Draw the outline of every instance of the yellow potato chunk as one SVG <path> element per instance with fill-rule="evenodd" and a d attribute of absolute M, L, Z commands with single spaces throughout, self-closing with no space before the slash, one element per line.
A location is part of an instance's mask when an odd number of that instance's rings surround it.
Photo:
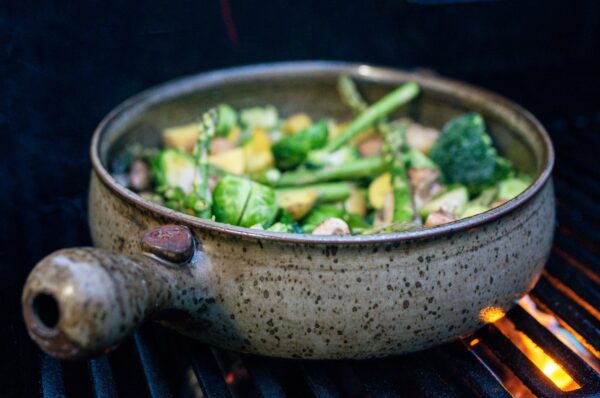
<path fill-rule="evenodd" d="M 384 208 L 384 202 L 386 193 L 392 191 L 391 177 L 390 173 L 384 173 L 372 181 L 368 189 L 368 198 L 370 203 L 372 207 L 378 210 Z"/>
<path fill-rule="evenodd" d="M 244 149 L 240 148 L 236 148 L 215 155 L 209 156 L 209 162 L 225 171 L 234 174 L 243 174 L 245 170 L 245 153 Z"/>
<path fill-rule="evenodd" d="M 184 125 L 177 126 L 164 129 L 162 133 L 162 140 L 165 147 L 170 147 L 191 153 L 192 153 L 199 134 L 199 127 L 197 123 L 192 123 Z"/>
<path fill-rule="evenodd" d="M 281 191 L 277 193 L 277 200 L 280 207 L 288 211 L 295 220 L 299 220 L 305 216 L 313 207 L 318 197 L 318 191 L 310 189 L 312 190 L 297 190 Z"/>
<path fill-rule="evenodd" d="M 252 136 L 249 141 L 245 144 L 243 149 L 245 153 L 245 171 L 250 174 L 254 173 L 258 173 L 267 169 L 274 165 L 274 158 L 271 151 L 271 144 L 269 136 L 265 129 L 258 127 L 253 129 Z"/>
<path fill-rule="evenodd" d="M 366 200 L 364 194 L 354 188 L 346 201 L 344 202 L 345 210 L 349 213 L 357 214 L 363 218 L 366 214 Z"/>
<path fill-rule="evenodd" d="M 305 113 L 298 113 L 292 115 L 285 120 L 282 127 L 283 131 L 287 134 L 293 134 L 306 128 L 310 126 L 312 122 L 311 118 Z"/>

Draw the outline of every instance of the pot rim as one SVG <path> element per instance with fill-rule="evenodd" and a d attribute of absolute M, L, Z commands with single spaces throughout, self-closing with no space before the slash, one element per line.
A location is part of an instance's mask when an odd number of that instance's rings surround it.
<path fill-rule="evenodd" d="M 531 113 L 515 103 L 490 91 L 449 79 L 402 71 L 398 69 L 337 61 L 293 61 L 250 65 L 200 73 L 173 80 L 145 90 L 124 101 L 110 112 L 100 123 L 93 134 L 90 151 L 93 170 L 104 184 L 117 196 L 135 206 L 149 211 L 168 219 L 170 223 L 179 223 L 240 238 L 289 243 L 328 245 L 350 244 L 354 245 L 391 243 L 444 236 L 490 223 L 526 205 L 545 185 L 551 175 L 555 159 L 554 151 L 550 138 L 542 125 Z M 438 226 L 410 231 L 374 235 L 342 236 L 322 236 L 273 232 L 240 227 L 187 215 L 148 201 L 117 182 L 104 167 L 100 159 L 99 145 L 104 135 L 116 121 L 135 109 L 144 108 L 168 98 L 174 97 L 225 82 L 245 81 L 258 78 L 295 76 L 293 75 L 338 75 L 345 74 L 376 82 L 406 81 L 411 80 L 424 87 L 455 97 L 495 105 L 495 110 L 527 124 L 536 133 L 543 150 L 540 171 L 531 185 L 517 197 L 500 206 L 481 214 Z"/>

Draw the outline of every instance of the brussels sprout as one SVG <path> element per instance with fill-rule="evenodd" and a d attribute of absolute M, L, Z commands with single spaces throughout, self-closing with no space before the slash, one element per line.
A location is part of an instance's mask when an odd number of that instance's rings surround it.
<path fill-rule="evenodd" d="M 151 173 L 155 181 L 157 187 L 161 188 L 180 188 L 186 193 L 191 191 L 193 185 L 195 173 L 195 163 L 194 158 L 185 152 L 171 148 L 160 151 L 154 158 L 151 167 Z"/>
<path fill-rule="evenodd" d="M 270 226 L 275 218 L 278 210 L 275 193 L 273 189 L 244 178 L 229 175 L 222 178 L 217 185 L 213 193 L 213 212 L 217 221 L 239 226 L 248 227 L 256 224 L 260 224 L 264 226 Z"/>
<path fill-rule="evenodd" d="M 237 122 L 237 114 L 235 110 L 230 106 L 226 104 L 222 104 L 217 107 L 218 117 L 218 124 L 215 132 L 217 136 L 227 136 L 231 128 L 235 126 Z"/>
<path fill-rule="evenodd" d="M 531 183 L 530 177 L 520 177 L 518 178 L 510 178 L 503 180 L 498 183 L 498 199 L 507 201 L 513 199 L 525 190 Z"/>
<path fill-rule="evenodd" d="M 248 180 L 251 184 L 251 191 L 244 210 L 238 224 L 239 226 L 247 227 L 257 223 L 260 223 L 266 227 L 269 227 L 273 222 L 277 215 L 278 209 L 275 192 L 273 189 L 267 186 Z"/>
<path fill-rule="evenodd" d="M 216 220 L 227 224 L 238 225 L 244 210 L 252 188 L 252 181 L 231 175 L 227 175 L 218 182 L 213 192 L 213 202 L 212 209 Z"/>
<path fill-rule="evenodd" d="M 485 190 L 478 196 L 472 200 L 468 203 L 460 216 L 462 218 L 473 216 L 484 212 L 490 209 L 492 203 L 495 199 L 498 193 L 498 189 L 493 187 Z"/>
<path fill-rule="evenodd" d="M 327 123 L 324 121 L 320 121 L 293 135 L 284 138 L 280 140 L 272 146 L 272 150 L 277 166 L 282 169 L 290 169 L 299 165 L 305 158 L 309 151 L 320 148 L 326 144 L 328 135 Z"/>
<path fill-rule="evenodd" d="M 264 107 L 257 107 L 249 108 L 245 109 L 240 112 L 240 120 L 244 127 L 251 129 L 255 127 L 260 127 L 264 128 L 268 130 L 273 129 L 277 125 L 278 121 L 278 113 L 276 108 L 272 106 L 268 106 Z"/>
<path fill-rule="evenodd" d="M 436 211 L 442 209 L 455 215 L 461 214 L 468 200 L 468 190 L 463 186 L 457 186 L 453 188 L 429 201 L 421 208 L 420 212 L 422 217 L 425 218 L 431 213 Z"/>

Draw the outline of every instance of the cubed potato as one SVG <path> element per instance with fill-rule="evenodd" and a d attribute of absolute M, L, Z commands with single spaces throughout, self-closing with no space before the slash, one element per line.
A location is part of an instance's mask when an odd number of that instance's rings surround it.
<path fill-rule="evenodd" d="M 302 190 L 296 190 L 282 191 L 277 193 L 277 199 L 280 207 L 288 211 L 295 220 L 299 220 L 305 216 L 313 207 L 318 197 L 318 192 L 315 190 L 308 190 L 304 189 Z"/>
<path fill-rule="evenodd" d="M 255 173 L 259 173 L 273 166 L 274 164 L 274 158 L 271 149 L 271 144 L 269 136 L 266 130 L 258 127 L 253 129 L 252 136 L 248 142 L 244 145 L 245 159 L 245 171 L 250 174 Z"/>
<path fill-rule="evenodd" d="M 199 135 L 199 127 L 198 123 L 191 123 L 189 124 L 166 128 L 162 133 L 162 138 L 164 146 L 174 148 L 191 153 L 193 152 L 195 144 Z"/>
<path fill-rule="evenodd" d="M 293 134 L 306 128 L 310 126 L 312 122 L 311 118 L 305 113 L 298 113 L 292 115 L 285 120 L 282 127 L 284 133 L 289 134 Z"/>
<path fill-rule="evenodd" d="M 357 189 L 353 189 L 350 195 L 346 200 L 344 204 L 345 210 L 349 213 L 357 214 L 363 218 L 366 214 L 366 202 L 365 195 Z"/>
<path fill-rule="evenodd" d="M 234 174 L 243 174 L 245 170 L 245 166 L 246 162 L 244 149 L 240 148 L 236 148 L 225 152 L 220 153 L 217 155 L 213 155 L 209 156 L 209 162 L 227 172 Z"/>
<path fill-rule="evenodd" d="M 390 173 L 384 173 L 372 181 L 368 189 L 368 198 L 370 203 L 372 207 L 378 210 L 383 208 L 385 196 L 387 192 L 391 192 L 392 190 L 391 176 Z"/>

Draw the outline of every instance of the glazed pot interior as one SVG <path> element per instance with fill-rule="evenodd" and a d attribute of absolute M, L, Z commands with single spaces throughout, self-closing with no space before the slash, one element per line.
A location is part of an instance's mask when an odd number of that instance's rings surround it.
<path fill-rule="evenodd" d="M 478 95 L 465 86 L 448 87 L 451 83 L 430 78 L 384 70 L 356 65 L 333 65 L 328 68 L 285 68 L 269 67 L 252 69 L 246 68 L 244 73 L 204 79 L 187 79 L 170 83 L 144 93 L 134 99 L 135 104 L 117 117 L 104 131 L 100 142 L 99 153 L 103 166 L 110 171 L 110 161 L 127 145 L 136 142 L 153 147 L 159 146 L 161 129 L 195 121 L 203 111 L 220 103 L 227 103 L 238 109 L 271 104 L 277 107 L 283 116 L 298 112 L 306 112 L 314 118 L 333 117 L 341 121 L 352 119 L 352 112 L 341 102 L 336 86 L 336 79 L 341 74 L 348 74 L 356 80 L 361 91 L 369 102 L 373 102 L 404 81 L 417 79 L 422 89 L 422 95 L 397 112 L 393 116 L 407 116 L 425 125 L 440 128 L 452 117 L 470 111 L 476 111 L 482 113 L 496 144 L 504 156 L 508 157 L 520 170 L 536 175 L 543 168 L 546 155 L 538 133 L 524 124 L 520 124 L 516 113 L 503 109 L 505 104 L 488 101 L 484 94 Z"/>

